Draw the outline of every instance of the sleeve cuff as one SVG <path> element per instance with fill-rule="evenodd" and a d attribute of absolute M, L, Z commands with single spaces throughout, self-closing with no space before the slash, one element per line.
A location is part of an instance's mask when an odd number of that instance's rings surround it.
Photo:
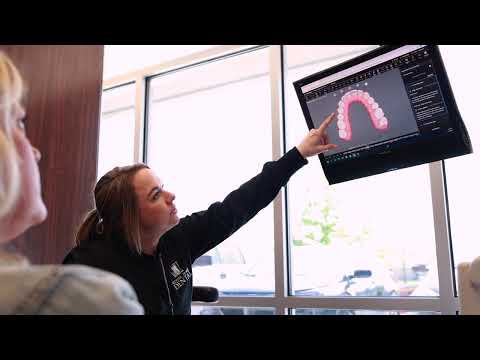
<path fill-rule="evenodd" d="M 300 153 L 296 147 L 294 147 L 286 153 L 283 157 L 278 160 L 286 165 L 285 166 L 285 167 L 287 171 L 288 175 L 291 175 L 308 163 L 308 160 L 303 157 Z"/>

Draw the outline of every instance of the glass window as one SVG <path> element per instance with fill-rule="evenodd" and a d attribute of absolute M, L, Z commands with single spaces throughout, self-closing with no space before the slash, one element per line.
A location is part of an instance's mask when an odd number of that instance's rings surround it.
<path fill-rule="evenodd" d="M 148 163 L 164 182 L 166 188 L 176 194 L 176 204 L 180 216 L 203 210 L 214 202 L 223 200 L 230 192 L 261 171 L 263 164 L 272 159 L 272 143 L 271 104 L 268 49 L 262 49 L 157 77 L 150 81 L 148 148 Z M 269 296 L 274 295 L 273 240 L 273 207 L 269 205 L 247 224 L 224 242 L 200 258 L 193 269 L 194 285 L 215 286 L 222 295 L 246 296 L 250 295 Z"/>
<path fill-rule="evenodd" d="M 478 204 L 480 204 L 480 192 L 477 187 L 480 182 L 480 171 L 478 165 L 480 161 L 480 124 L 477 119 L 478 115 L 477 85 L 480 81 L 480 73 L 477 68 L 480 61 L 480 46 L 447 46 L 441 45 L 440 49 L 458 107 L 469 133 L 473 148 L 473 154 L 445 160 L 445 166 L 450 217 L 452 242 L 454 257 L 454 262 L 457 266 L 460 262 L 470 262 L 480 255 L 480 243 L 478 239 L 478 231 L 476 227 L 479 220 Z"/>
<path fill-rule="evenodd" d="M 293 294 L 305 296 L 438 296 L 438 282 L 430 182 L 428 164 L 329 186 L 317 157 L 311 157 L 308 165 L 292 178 L 288 186 L 289 206 L 290 242 Z M 288 62 L 288 83 L 356 56 L 372 47 L 358 46 L 339 47 L 335 53 L 330 47 L 318 46 L 308 47 L 307 51 L 298 46 L 293 47 L 287 46 L 287 60 L 296 59 L 292 67 Z M 308 129 L 292 85 L 288 86 L 286 95 L 287 107 L 287 149 L 298 144 L 307 133 Z M 313 51 L 317 54 L 314 63 Z M 301 61 L 303 55 L 307 60 Z"/>
<path fill-rule="evenodd" d="M 314 308 L 300 308 L 296 309 L 293 309 L 293 314 L 296 315 L 440 315 L 440 312 L 422 311 L 409 311 L 387 310 L 368 310 L 336 309 Z"/>
<path fill-rule="evenodd" d="M 233 307 L 207 306 L 193 305 L 191 314 L 194 315 L 275 315 L 275 308 L 245 307 Z"/>
<path fill-rule="evenodd" d="M 198 52 L 204 51 L 217 46 L 215 45 L 106 45 L 104 49 L 104 73 L 103 78 L 107 80 L 113 77 L 142 69 L 149 66 L 163 63 Z"/>
<path fill-rule="evenodd" d="M 121 166 L 133 164 L 134 159 L 135 110 L 135 84 L 132 83 L 107 90 L 102 93 L 101 115 L 100 124 L 97 175 L 97 179 L 116 166 Z"/>

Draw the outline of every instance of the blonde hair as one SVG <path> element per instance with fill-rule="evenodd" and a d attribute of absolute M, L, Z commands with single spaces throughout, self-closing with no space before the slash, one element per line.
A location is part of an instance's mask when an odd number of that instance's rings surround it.
<path fill-rule="evenodd" d="M 12 117 L 13 111 L 13 106 L 20 101 L 24 90 L 22 79 L 18 71 L 12 62 L 4 53 L 0 51 L 0 218 L 10 211 L 14 205 L 19 195 L 20 183 L 20 164 L 13 138 L 13 130 L 14 126 Z"/>

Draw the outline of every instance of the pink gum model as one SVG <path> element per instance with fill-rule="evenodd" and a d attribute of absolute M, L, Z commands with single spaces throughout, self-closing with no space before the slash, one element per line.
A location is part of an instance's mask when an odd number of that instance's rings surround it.
<path fill-rule="evenodd" d="M 349 112 L 350 105 L 355 102 L 361 103 L 367 111 L 373 125 L 375 129 L 382 131 L 388 130 L 388 120 L 385 116 L 382 109 L 368 93 L 361 90 L 353 90 L 346 93 L 338 103 L 337 112 L 337 125 L 340 138 L 347 141 L 351 140 L 352 135 L 351 126 L 351 122 Z"/>

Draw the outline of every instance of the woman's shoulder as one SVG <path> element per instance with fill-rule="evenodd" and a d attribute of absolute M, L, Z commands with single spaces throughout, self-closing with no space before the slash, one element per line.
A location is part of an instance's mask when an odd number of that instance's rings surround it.
<path fill-rule="evenodd" d="M 138 302 L 137 296 L 131 285 L 125 280 L 114 274 L 101 270 L 82 265 L 45 265 L 41 266 L 0 266 L 0 280 L 3 289 L 0 293 L 0 313 L 28 314 L 144 314 L 143 308 Z"/>

